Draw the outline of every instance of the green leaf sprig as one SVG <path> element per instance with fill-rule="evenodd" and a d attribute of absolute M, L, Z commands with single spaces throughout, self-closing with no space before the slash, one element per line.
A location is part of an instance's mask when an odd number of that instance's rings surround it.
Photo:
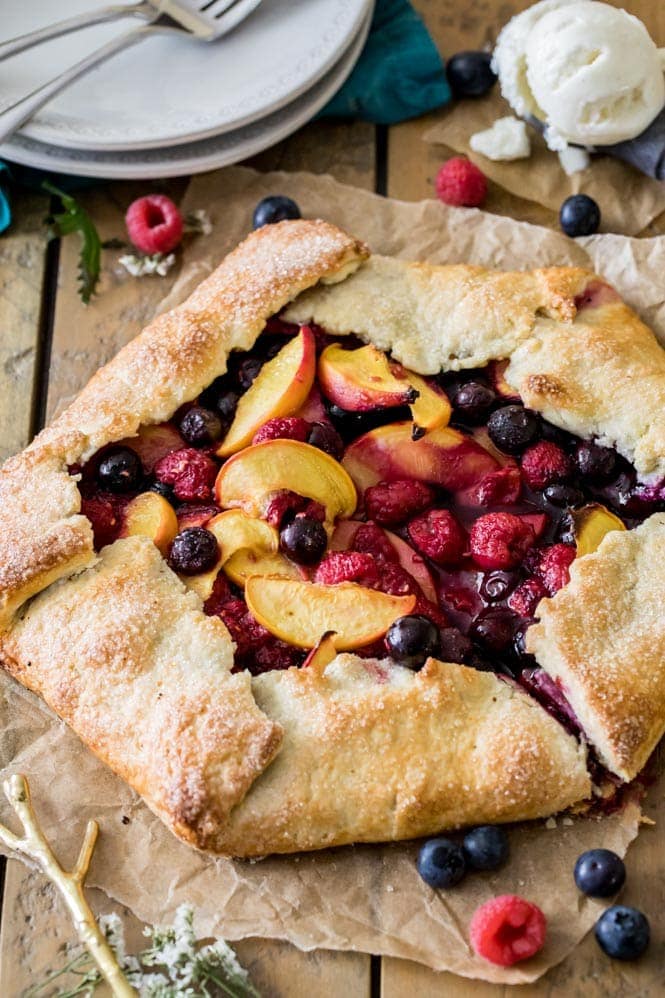
<path fill-rule="evenodd" d="M 44 180 L 41 188 L 60 199 L 63 211 L 51 214 L 47 219 L 49 230 L 49 238 L 62 237 L 77 231 L 81 237 L 81 246 L 78 269 L 79 283 L 79 294 L 84 304 L 88 304 L 95 292 L 99 279 L 102 243 L 94 223 L 84 208 L 70 195 L 64 192 L 49 182 Z"/>

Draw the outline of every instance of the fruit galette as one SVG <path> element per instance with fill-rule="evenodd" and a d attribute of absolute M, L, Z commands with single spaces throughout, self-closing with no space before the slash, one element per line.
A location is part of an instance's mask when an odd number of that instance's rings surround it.
<path fill-rule="evenodd" d="M 337 228 L 318 221 L 287 221 L 255 231 L 179 308 L 161 316 L 96 374 L 69 408 L 1 471 L 1 660 L 8 671 L 41 696 L 105 762 L 126 779 L 178 836 L 199 847 L 241 857 L 420 836 L 463 825 L 530 819 L 608 799 L 641 771 L 665 727 L 665 351 L 604 280 L 576 268 L 504 274 L 466 265 L 439 267 L 377 257 Z"/>

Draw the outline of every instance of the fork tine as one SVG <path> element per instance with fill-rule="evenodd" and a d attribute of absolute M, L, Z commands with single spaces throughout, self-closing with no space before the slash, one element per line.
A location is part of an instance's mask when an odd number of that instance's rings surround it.
<path fill-rule="evenodd" d="M 225 33 L 229 31 L 248 16 L 263 0 L 205 0 L 204 4 L 201 9 L 205 11 L 205 16 L 216 20 L 218 29 L 223 29 Z"/>

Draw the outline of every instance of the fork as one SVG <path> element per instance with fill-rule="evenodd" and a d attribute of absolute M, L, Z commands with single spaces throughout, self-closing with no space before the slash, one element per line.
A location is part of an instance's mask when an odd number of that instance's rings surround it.
<path fill-rule="evenodd" d="M 78 17 L 66 19 L 55 24 L 8 41 L 0 46 L 0 59 L 6 58 L 49 39 L 61 36 L 84 27 L 126 16 L 138 16 L 146 21 L 142 26 L 113 39 L 54 78 L 0 111 L 0 142 L 4 141 L 46 103 L 89 70 L 121 51 L 156 33 L 184 33 L 203 41 L 217 40 L 227 34 L 252 13 L 263 0 L 144 0 L 136 4 L 107 7 Z"/>

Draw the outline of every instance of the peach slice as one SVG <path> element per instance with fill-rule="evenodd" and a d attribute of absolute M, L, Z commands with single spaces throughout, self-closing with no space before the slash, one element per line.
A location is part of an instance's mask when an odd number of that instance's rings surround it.
<path fill-rule="evenodd" d="M 516 401 L 520 401 L 520 396 L 518 392 L 509 385 L 505 378 L 505 371 L 510 361 L 505 359 L 490 361 L 488 368 L 488 374 L 490 382 L 496 393 L 503 398 Z"/>
<path fill-rule="evenodd" d="M 252 576 L 267 576 L 301 580 L 305 574 L 298 566 L 279 553 L 270 553 L 246 548 L 236 552 L 223 565 L 223 571 L 231 581 L 244 588 L 247 581 Z"/>
<path fill-rule="evenodd" d="M 248 447 L 225 463 L 218 474 L 215 487 L 217 502 L 224 508 L 240 508 L 251 516 L 258 517 L 264 515 L 270 499 L 277 491 L 289 490 L 320 503 L 326 508 L 326 520 L 331 525 L 337 517 L 348 518 L 353 514 L 357 503 L 357 495 L 353 482 L 342 466 L 325 452 L 307 444 L 292 440 L 276 439 Z"/>
<path fill-rule="evenodd" d="M 438 597 L 433 578 L 423 558 L 398 536 L 385 528 L 380 528 L 395 549 L 400 566 L 411 575 L 419 585 L 427 599 L 436 604 Z M 346 520 L 338 524 L 330 540 L 329 551 L 341 551 L 351 549 L 357 530 L 363 525 L 360 521 Z"/>
<path fill-rule="evenodd" d="M 318 380 L 324 395 L 332 402 L 347 411 L 362 412 L 374 409 L 407 405 L 415 401 L 418 392 L 407 380 L 396 377 L 385 354 L 372 345 L 349 350 L 338 344 L 331 344 L 321 354 L 318 365 Z"/>
<path fill-rule="evenodd" d="M 178 532 L 178 522 L 175 512 L 167 500 L 156 492 L 144 492 L 132 499 L 126 507 L 123 516 L 124 521 L 119 537 L 142 536 L 150 538 L 163 555 L 166 555 L 169 546 Z"/>
<path fill-rule="evenodd" d="M 602 505 L 593 503 L 572 512 L 577 553 L 578 558 L 596 551 L 607 533 L 616 530 L 626 530 L 625 526 L 619 518 Z"/>
<path fill-rule="evenodd" d="M 302 668 L 309 668 L 321 671 L 334 660 L 338 653 L 335 643 L 336 634 L 333 632 L 328 632 L 321 637 L 318 643 L 309 653 L 302 664 Z"/>
<path fill-rule="evenodd" d="M 413 440 L 413 423 L 405 421 L 379 427 L 361 436 L 348 447 L 342 463 L 360 492 L 379 482 L 406 479 L 414 479 L 441 486 L 451 491 L 458 491 L 474 484 L 499 467 L 498 462 L 481 446 L 470 437 L 448 427 L 441 427 L 427 433 L 419 439 Z"/>
<path fill-rule="evenodd" d="M 408 372 L 407 376 L 410 383 L 419 393 L 414 403 L 410 405 L 412 418 L 418 429 L 428 431 L 445 426 L 449 423 L 452 409 L 447 395 L 438 385 L 427 381 L 413 372 Z"/>
<path fill-rule="evenodd" d="M 416 596 L 393 596 L 349 582 L 329 586 L 274 577 L 252 577 L 247 580 L 245 596 L 248 607 L 256 619 L 274 635 L 292 645 L 303 648 L 313 648 L 327 631 L 335 631 L 335 647 L 339 651 L 359 648 L 381 637 L 398 617 L 409 614 L 415 606 Z"/>
<path fill-rule="evenodd" d="M 311 390 L 316 372 L 316 345 L 314 335 L 308 327 L 302 327 L 300 333 L 286 344 L 279 353 L 264 365 L 252 385 L 240 399 L 233 422 L 217 452 L 219 457 L 228 457 L 250 444 L 255 433 L 267 420 L 291 415 L 303 405 Z"/>
<path fill-rule="evenodd" d="M 222 512 L 208 520 L 204 527 L 214 534 L 218 542 L 220 553 L 217 563 L 209 570 L 198 575 L 182 577 L 183 582 L 190 588 L 197 592 L 203 601 L 211 595 L 216 577 L 223 566 L 226 572 L 226 565 L 237 555 L 250 553 L 256 558 L 276 556 L 279 546 L 279 537 L 277 531 L 264 521 L 250 517 L 241 510 L 234 509 Z M 271 561 L 270 573 L 276 574 L 276 568 Z M 235 582 L 235 577 L 228 573 Z"/>

